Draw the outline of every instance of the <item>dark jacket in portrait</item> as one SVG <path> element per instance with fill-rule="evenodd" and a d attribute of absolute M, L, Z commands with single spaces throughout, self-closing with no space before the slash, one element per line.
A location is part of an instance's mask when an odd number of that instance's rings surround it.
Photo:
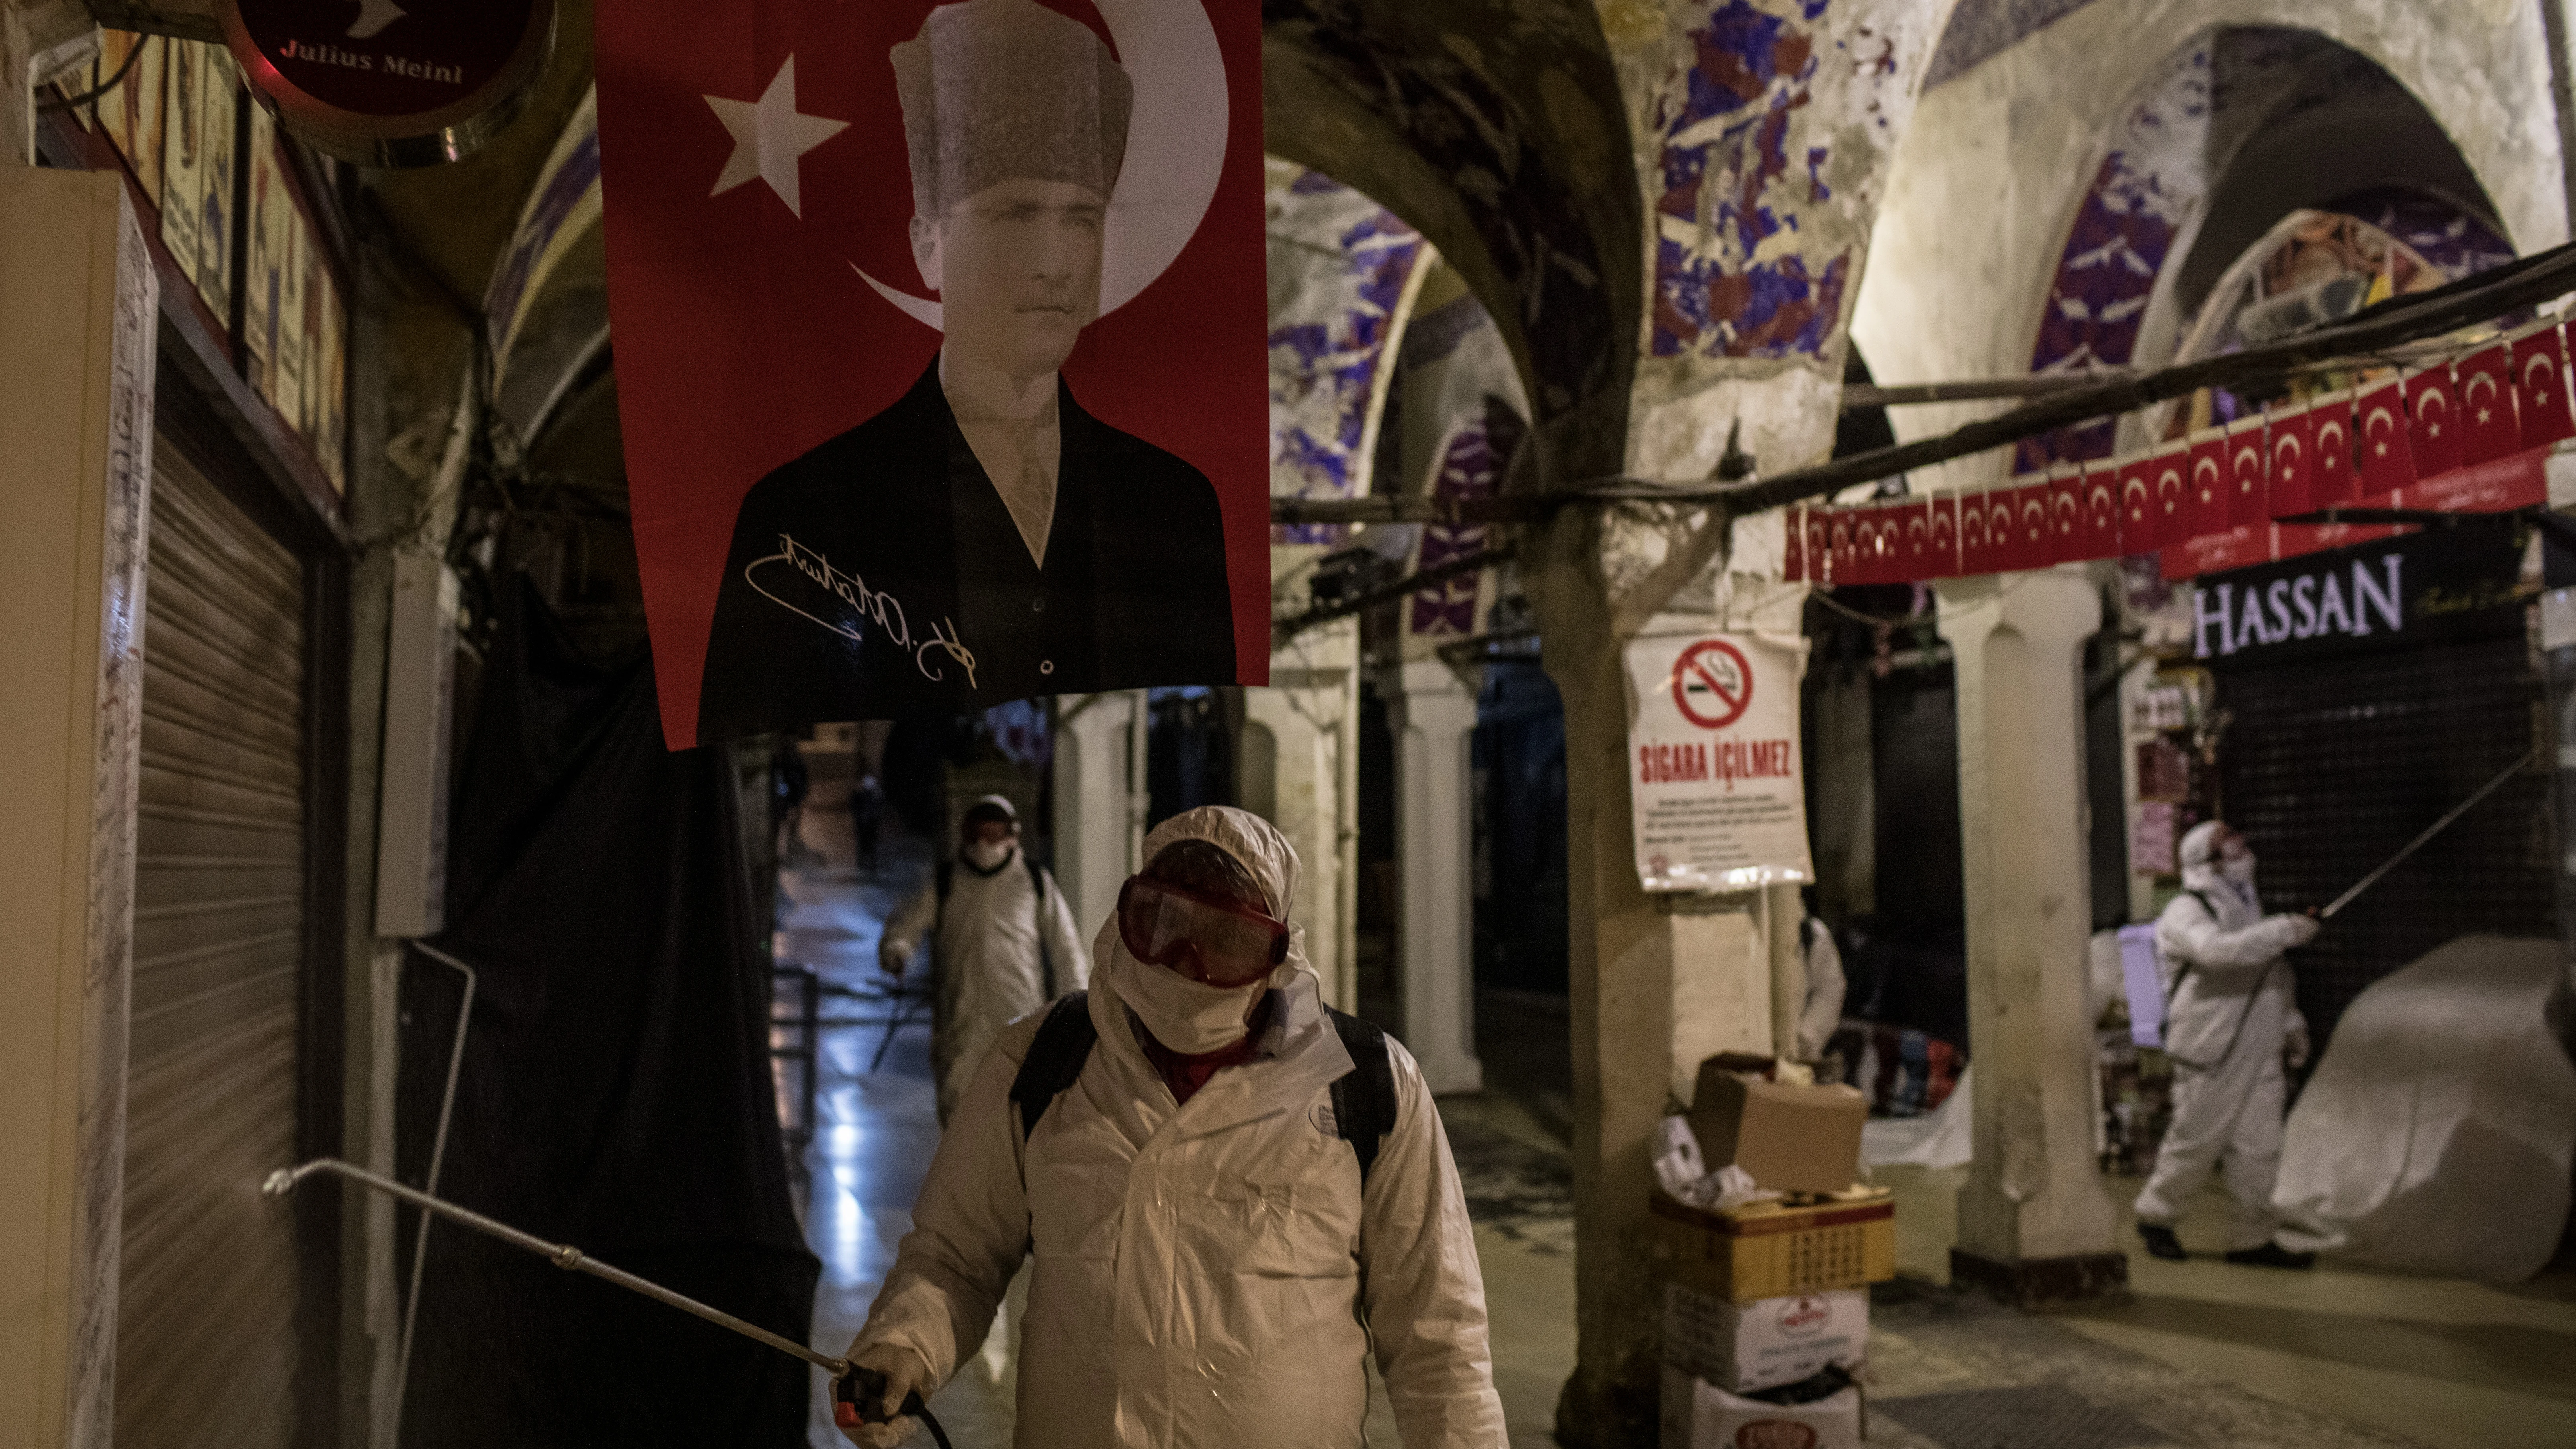
<path fill-rule="evenodd" d="M 737 516 L 702 673 L 698 738 L 703 742 L 833 720 L 967 712 L 1034 695 L 1184 684 L 1231 684 L 1236 678 L 1234 627 L 1219 499 L 1207 477 L 1176 456 L 1092 418 L 1059 382 L 1060 469 L 1043 570 L 1033 562 L 1019 530 L 955 421 L 938 379 L 936 361 L 894 406 L 766 475 L 745 497 Z"/>

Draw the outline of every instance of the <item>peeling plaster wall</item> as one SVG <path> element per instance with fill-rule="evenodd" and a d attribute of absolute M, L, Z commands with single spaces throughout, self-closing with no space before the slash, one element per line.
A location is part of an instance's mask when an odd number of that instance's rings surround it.
<path fill-rule="evenodd" d="M 1602 20 L 1585 0 L 1268 0 L 1264 7 L 1265 131 L 1271 150 L 1361 189 L 1421 231 L 1489 308 L 1517 360 L 1534 406 L 1550 426 L 1546 453 L 1553 476 L 1606 473 L 1616 467 L 1638 311 L 1637 210 L 1621 92 L 1605 51 Z"/>
<path fill-rule="evenodd" d="M 1378 428 L 1412 301 L 1432 253 L 1420 234 L 1370 198 L 1319 173 L 1276 159 L 1269 164 L 1266 200 L 1272 496 L 1346 499 L 1369 493 Z M 1272 529 L 1275 543 L 1331 543 L 1348 531 L 1336 525 L 1280 525 Z"/>
<path fill-rule="evenodd" d="M 2174 157 L 2206 115 L 2206 83 L 2195 101 L 2192 68 L 2215 26 L 2271 26 L 2312 31 L 2374 61 L 2411 92 L 2460 149 L 2517 248 L 2528 253 L 2568 237 L 2546 47 L 2537 6 L 2520 0 L 2142 0 L 2077 9 L 1921 97 L 1896 156 L 1851 330 L 1882 384 L 2020 374 L 2031 366 L 2058 266 L 2079 223 L 2142 257 L 2160 233 L 2166 254 L 2151 263 L 2160 279 L 2187 244 L 2208 179 Z M 1990 405 L 1909 408 L 1891 414 L 1901 438 L 1927 437 L 1994 410 Z M 2001 477 L 2010 457 L 1998 452 L 1944 468 L 1942 486 L 1975 486 Z M 2153 358 L 2173 327 L 2150 306 L 2137 325 L 2136 356 Z M 2097 196 L 2108 199 L 2097 218 L 2084 213 Z"/>
<path fill-rule="evenodd" d="M 1648 279 L 1639 380 L 1627 454 L 1630 472 L 1669 481 L 1706 477 L 1719 459 L 1730 424 L 1742 420 L 1746 450 L 1773 472 L 1820 459 L 1831 449 L 1842 368 L 1843 335 L 1889 159 L 1906 129 L 1914 88 L 1940 19 L 1940 6 L 1853 0 L 1693 0 L 1648 17 L 1624 8 L 1612 41 L 1631 89 L 1639 184 L 1653 227 L 1642 240 Z"/>
<path fill-rule="evenodd" d="M 1400 434 L 1395 452 L 1402 491 L 1448 498 L 1487 497 L 1501 492 L 1511 460 L 1527 433 L 1528 405 L 1503 336 L 1476 298 L 1458 285 L 1454 274 L 1441 271 L 1431 278 L 1410 322 L 1399 362 L 1389 422 Z M 1401 610 L 1402 653 L 1407 660 L 1432 657 L 1439 644 L 1478 632 L 1498 590 L 1499 575 L 1489 569 L 1417 592 Z M 1487 548 L 1498 531 L 1489 527 L 1430 524 L 1422 528 L 1409 566 L 1417 569 L 1439 566 Z"/>

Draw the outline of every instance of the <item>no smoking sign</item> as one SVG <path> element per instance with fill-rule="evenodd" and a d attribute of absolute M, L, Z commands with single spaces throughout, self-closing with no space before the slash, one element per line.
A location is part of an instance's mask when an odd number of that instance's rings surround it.
<path fill-rule="evenodd" d="M 1722 729 L 1735 722 L 1750 705 L 1753 693 L 1753 672 L 1744 655 L 1730 642 L 1712 638 L 1693 644 L 1681 655 L 1672 672 L 1671 687 L 1676 706 L 1687 720 L 1706 729 Z"/>

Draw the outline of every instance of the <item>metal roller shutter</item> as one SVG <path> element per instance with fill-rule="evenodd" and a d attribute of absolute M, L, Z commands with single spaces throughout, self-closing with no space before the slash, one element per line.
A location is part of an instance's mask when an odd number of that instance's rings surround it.
<path fill-rule="evenodd" d="M 156 450 L 149 542 L 120 1326 L 115 1384 L 115 1442 L 123 1449 L 192 1445 L 282 1449 L 292 1439 L 298 1276 L 291 1215 L 258 1194 L 261 1177 L 292 1158 L 296 1144 L 298 1007 L 304 919 L 303 681 L 304 585 L 301 565 L 164 442 Z"/>
<path fill-rule="evenodd" d="M 2327 903 L 2532 746 L 2542 692 L 2523 637 L 2517 634 L 2221 674 L 2218 701 L 2234 714 L 2221 747 L 2222 812 L 2257 852 L 2266 909 L 2295 910 Z M 2549 774 L 2534 770 L 2518 776 L 2340 914 L 2313 945 L 2294 954 L 2300 1003 L 2321 1045 L 2344 1009 L 2368 985 L 2456 936 L 2475 932 L 2550 937 L 2558 935 Z"/>

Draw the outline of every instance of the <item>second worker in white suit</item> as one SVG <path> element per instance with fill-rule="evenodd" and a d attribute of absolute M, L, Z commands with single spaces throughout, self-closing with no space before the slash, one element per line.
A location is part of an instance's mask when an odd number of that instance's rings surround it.
<path fill-rule="evenodd" d="M 2180 848 L 2184 887 L 2156 921 L 2155 938 L 2167 1001 L 2163 1044 L 2174 1063 L 2174 1109 L 2152 1175 L 2134 1203 L 2140 1232 L 2151 1254 L 2172 1260 L 2186 1257 L 2172 1227 L 2215 1169 L 2221 1169 L 2234 1206 L 2226 1258 L 2234 1263 L 2287 1268 L 2307 1268 L 2312 1257 L 2279 1246 L 2272 1197 L 2281 1154 L 2287 1070 L 2304 1063 L 2308 1049 L 2306 1023 L 2296 1007 L 2293 970 L 2282 954 L 2315 938 L 2319 924 L 2306 916 L 2263 915 L 2254 884 L 2254 857 L 2241 836 L 2221 821 L 2208 821 L 2187 832 Z"/>
<path fill-rule="evenodd" d="M 998 795 L 974 801 L 961 822 L 962 847 L 887 922 L 879 950 L 880 965 L 899 979 L 926 936 L 931 946 L 934 994 L 932 1054 L 939 1119 L 944 1126 L 979 1063 L 1010 1022 L 1087 983 L 1090 966 L 1068 904 L 1050 874 L 1025 856 L 1014 806 Z"/>

